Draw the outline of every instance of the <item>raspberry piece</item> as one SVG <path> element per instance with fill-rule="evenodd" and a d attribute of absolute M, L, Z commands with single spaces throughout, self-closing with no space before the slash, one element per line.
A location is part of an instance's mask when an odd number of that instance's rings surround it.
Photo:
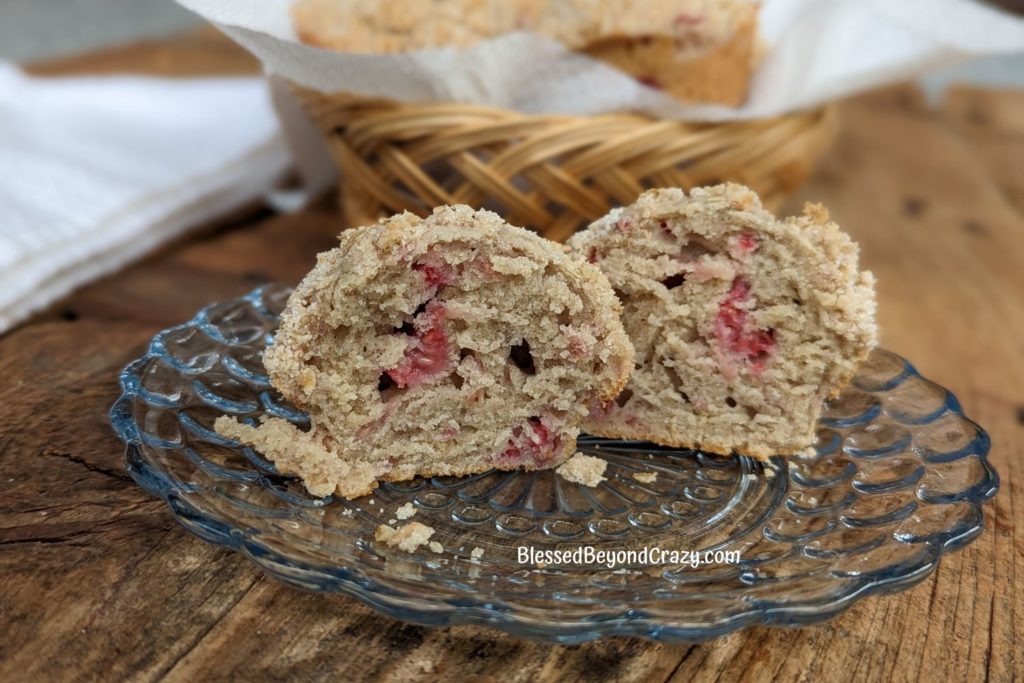
<path fill-rule="evenodd" d="M 428 256 L 414 264 L 413 268 L 422 273 L 428 286 L 432 288 L 436 288 L 444 285 L 451 284 L 454 278 L 454 274 L 446 262 L 436 258 L 429 258 L 429 254 Z"/>
<path fill-rule="evenodd" d="M 756 375 L 762 372 L 766 362 L 775 345 L 774 330 L 747 330 L 748 311 L 738 306 L 750 299 L 750 284 L 741 277 L 736 277 L 724 301 L 720 304 L 715 327 L 715 336 L 720 346 L 749 363 L 751 368 Z"/>
<path fill-rule="evenodd" d="M 753 234 L 749 232 L 744 232 L 739 234 L 735 234 L 728 237 L 728 253 L 735 259 L 741 259 L 745 256 L 757 250 L 760 245 L 757 237 Z"/>
<path fill-rule="evenodd" d="M 738 238 L 739 248 L 744 252 L 748 253 L 754 251 L 758 246 L 758 240 L 754 235 L 748 232 L 743 232 Z"/>
<path fill-rule="evenodd" d="M 539 418 L 530 418 L 529 422 L 532 428 L 534 433 L 531 438 L 531 442 L 538 446 L 542 446 L 551 442 L 551 432 L 543 423 Z"/>
<path fill-rule="evenodd" d="M 506 449 L 498 457 L 499 462 L 512 462 L 517 463 L 529 461 L 537 465 L 541 465 L 551 460 L 559 444 L 558 436 L 553 436 L 549 428 L 545 426 L 539 417 L 532 417 L 528 420 L 529 434 L 520 425 L 512 429 L 512 436 L 508 441 Z"/>
<path fill-rule="evenodd" d="M 449 372 L 451 368 L 448 339 L 441 325 L 444 315 L 444 307 L 436 302 L 430 302 L 422 314 L 417 317 L 413 324 L 416 334 L 400 363 L 394 368 L 385 371 L 398 388 L 415 387 L 439 375 Z"/>

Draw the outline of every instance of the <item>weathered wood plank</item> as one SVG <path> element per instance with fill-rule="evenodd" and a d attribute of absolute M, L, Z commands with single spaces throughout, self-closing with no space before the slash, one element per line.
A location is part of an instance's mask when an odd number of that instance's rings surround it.
<path fill-rule="evenodd" d="M 1024 212 L 1024 175 L 1021 171 L 1021 160 L 1024 156 L 1024 91 L 996 90 L 965 86 L 958 86 L 950 89 L 945 99 L 945 108 L 949 122 L 970 147 L 973 155 L 983 163 L 994 180 L 1018 211 Z"/>

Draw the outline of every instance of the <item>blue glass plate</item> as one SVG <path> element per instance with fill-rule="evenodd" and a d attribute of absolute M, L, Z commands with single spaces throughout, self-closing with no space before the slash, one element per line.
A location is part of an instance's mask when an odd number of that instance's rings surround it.
<path fill-rule="evenodd" d="M 840 397 L 827 403 L 819 425 L 815 456 L 802 459 L 774 459 L 766 465 L 746 457 L 721 457 L 645 443 L 581 437 L 578 449 L 608 460 L 607 479 L 594 489 L 572 484 L 549 471 L 497 473 L 386 484 L 371 496 L 354 501 L 312 497 L 295 478 L 281 475 L 258 453 L 213 433 L 212 422 L 224 412 L 247 419 L 270 414 L 302 424 L 307 418 L 284 401 L 267 380 L 260 360 L 291 289 L 268 285 L 236 301 L 209 306 L 190 321 L 156 334 L 146 354 L 121 372 L 122 395 L 111 410 L 111 423 L 126 444 L 127 469 L 139 484 L 165 500 L 177 521 L 204 540 L 238 550 L 275 577 L 301 589 L 344 592 L 393 617 L 425 625 L 487 624 L 521 636 L 569 644 L 612 635 L 636 635 L 663 641 L 708 639 L 752 624 L 799 625 L 831 618 L 864 596 L 903 589 L 924 579 L 937 565 L 941 554 L 970 542 L 983 528 L 982 504 L 996 493 L 999 478 L 988 461 L 989 437 L 962 412 L 952 393 L 921 377 L 905 359 L 877 349 Z M 411 519 L 431 526 L 443 552 L 423 547 L 411 554 L 374 542 L 375 528 L 396 520 L 396 509 L 411 501 L 417 514 Z M 565 559 L 544 552 L 577 552 Z"/>

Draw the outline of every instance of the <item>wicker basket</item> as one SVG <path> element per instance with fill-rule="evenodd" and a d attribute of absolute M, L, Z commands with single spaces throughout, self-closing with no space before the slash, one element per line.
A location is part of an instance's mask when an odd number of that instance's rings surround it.
<path fill-rule="evenodd" d="M 691 187 L 733 179 L 757 190 L 767 206 L 776 206 L 803 181 L 831 139 L 835 126 L 835 108 L 831 107 L 769 119 L 734 123 L 696 124 L 625 114 L 590 116 L 531 115 L 498 108 L 461 104 L 412 104 L 294 88 L 304 108 L 327 138 L 330 153 L 341 172 L 340 203 L 347 226 L 371 224 L 380 217 L 407 210 L 425 216 L 436 205 L 458 203 L 493 209 L 512 223 L 530 228 L 559 242 L 615 206 L 631 203 L 645 188 L 670 186 Z"/>

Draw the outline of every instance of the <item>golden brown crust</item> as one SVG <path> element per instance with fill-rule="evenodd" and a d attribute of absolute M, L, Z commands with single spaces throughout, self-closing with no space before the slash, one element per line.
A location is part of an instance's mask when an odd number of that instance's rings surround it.
<path fill-rule="evenodd" d="M 680 101 L 724 104 L 728 106 L 738 106 L 745 102 L 754 67 L 754 48 L 756 36 L 756 18 L 750 17 L 741 23 L 731 38 L 695 55 L 678 52 L 673 37 L 657 37 L 645 39 L 621 38 L 606 40 L 589 45 L 582 50 L 589 55 L 607 62 L 632 75 L 645 84 L 665 91 Z"/>
<path fill-rule="evenodd" d="M 646 83 L 659 87 L 680 100 L 739 105 L 746 97 L 757 39 L 757 4 L 744 0 L 624 0 L 611 4 L 598 0 L 563 0 L 554 3 L 537 0 L 509 0 L 497 3 L 480 0 L 388 0 L 300 0 L 292 6 L 293 22 L 301 42 L 338 51 L 375 53 L 398 52 L 441 47 L 467 48 L 483 39 L 525 28 L 555 39 L 571 48 L 606 61 Z"/>

